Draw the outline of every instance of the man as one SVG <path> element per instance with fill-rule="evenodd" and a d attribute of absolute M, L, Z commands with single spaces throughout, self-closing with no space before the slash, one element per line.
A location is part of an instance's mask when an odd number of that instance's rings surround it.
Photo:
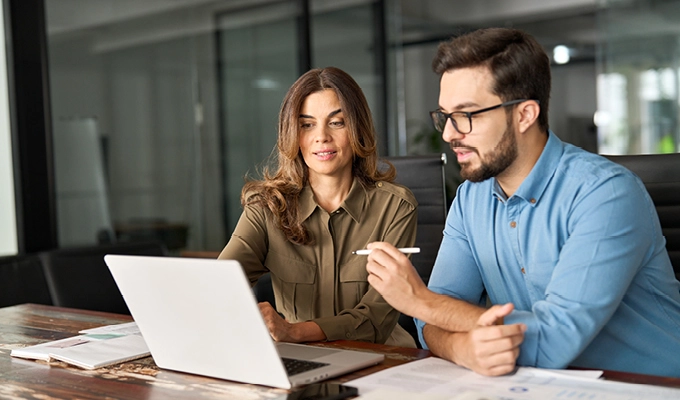
<path fill-rule="evenodd" d="M 441 45 L 433 63 L 434 71 L 441 75 L 439 109 L 431 113 L 435 125 L 456 154 L 465 182 L 460 186 L 448 216 L 444 236 L 427 289 L 407 258 L 387 242 L 372 243 L 367 265 L 369 283 L 395 308 L 416 318 L 421 341 L 435 354 L 485 375 L 499 375 L 511 372 L 517 365 L 556 368 L 574 366 L 680 377 L 680 284 L 674 276 L 654 206 L 641 181 L 623 167 L 561 141 L 547 128 L 550 87 L 550 62 L 542 47 L 530 36 L 515 29 L 485 29 L 463 35 Z M 488 300 L 493 306 L 485 309 Z"/>

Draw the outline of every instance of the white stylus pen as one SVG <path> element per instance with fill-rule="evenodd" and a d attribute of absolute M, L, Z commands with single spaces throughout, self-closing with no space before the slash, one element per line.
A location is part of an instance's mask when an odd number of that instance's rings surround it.
<path fill-rule="evenodd" d="M 411 247 L 409 248 L 398 248 L 399 251 L 403 253 L 408 254 L 419 253 L 421 248 L 417 247 Z M 370 249 L 360 249 L 362 250 L 357 250 L 352 252 L 352 254 L 359 255 L 366 255 L 370 254 L 372 250 Z"/>

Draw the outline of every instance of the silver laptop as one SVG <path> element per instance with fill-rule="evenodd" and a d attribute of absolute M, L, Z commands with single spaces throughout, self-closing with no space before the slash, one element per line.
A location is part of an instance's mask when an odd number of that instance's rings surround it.
<path fill-rule="evenodd" d="M 225 379 L 286 389 L 322 380 L 379 363 L 384 359 L 383 355 L 371 353 L 274 342 L 263 320 L 248 281 L 238 261 L 202 259 L 140 256 L 106 255 L 105 260 L 147 344 L 156 364 L 161 368 Z M 302 365 L 303 372 L 292 372 L 289 376 L 285 364 L 289 363 Z"/>

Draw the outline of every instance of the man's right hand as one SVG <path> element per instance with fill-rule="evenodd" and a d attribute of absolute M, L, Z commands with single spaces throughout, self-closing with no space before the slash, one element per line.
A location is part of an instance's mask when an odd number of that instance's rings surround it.
<path fill-rule="evenodd" d="M 423 298 L 429 291 L 407 256 L 403 254 L 391 244 L 383 242 L 374 242 L 366 246 L 373 251 L 368 255 L 366 268 L 369 275 L 367 279 L 370 285 L 376 289 L 390 305 L 399 311 L 410 316 L 421 317 L 417 312 L 418 304 L 423 302 Z"/>

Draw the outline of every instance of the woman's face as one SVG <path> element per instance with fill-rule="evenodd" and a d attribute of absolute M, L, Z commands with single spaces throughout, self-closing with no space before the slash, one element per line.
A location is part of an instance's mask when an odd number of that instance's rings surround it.
<path fill-rule="evenodd" d="M 320 177 L 329 176 L 340 178 L 351 178 L 353 154 L 349 139 L 349 132 L 346 126 L 343 111 L 340 106 L 339 100 L 334 90 L 327 89 L 322 91 L 313 93 L 306 97 L 303 103 L 298 121 L 299 133 L 299 146 L 304 160 L 309 170 L 310 181 Z"/>

